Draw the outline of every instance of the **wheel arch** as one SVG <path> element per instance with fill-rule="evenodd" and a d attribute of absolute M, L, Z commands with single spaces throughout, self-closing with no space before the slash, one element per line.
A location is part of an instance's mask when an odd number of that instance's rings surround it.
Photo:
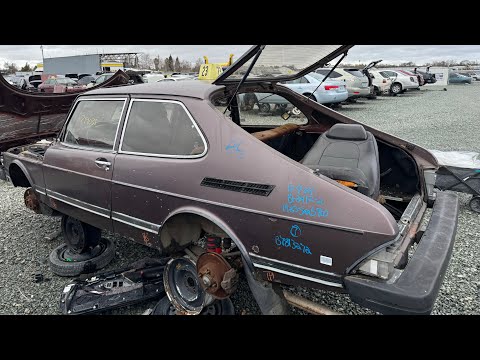
<path fill-rule="evenodd" d="M 208 210 L 199 207 L 193 206 L 184 206 L 173 211 L 165 220 L 162 225 L 159 235 L 162 242 L 162 230 L 173 219 L 177 219 L 182 216 L 195 215 L 200 218 L 206 221 L 215 226 L 228 236 L 234 243 L 238 248 L 250 269 L 252 272 L 254 268 L 247 250 L 244 245 L 240 240 L 238 236 L 232 228 L 224 221 L 217 215 Z M 204 224 L 200 224 L 200 225 L 205 231 Z"/>
<path fill-rule="evenodd" d="M 12 184 L 16 187 L 29 187 L 33 186 L 33 182 L 31 177 L 27 169 L 24 164 L 23 164 L 18 160 L 14 160 L 9 166 L 9 175 L 12 181 Z"/>

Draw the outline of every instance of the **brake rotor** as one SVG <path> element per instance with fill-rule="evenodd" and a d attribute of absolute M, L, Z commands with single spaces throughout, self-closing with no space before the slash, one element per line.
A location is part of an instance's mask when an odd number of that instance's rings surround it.
<path fill-rule="evenodd" d="M 197 273 L 195 263 L 187 258 L 183 257 L 171 259 L 166 265 L 163 279 L 164 283 L 165 291 L 170 301 L 177 310 L 179 312 L 191 315 L 198 315 L 204 307 L 206 300 L 206 294 L 201 285 Z"/>
<path fill-rule="evenodd" d="M 197 262 L 197 271 L 201 286 L 207 293 L 218 299 L 224 299 L 230 296 L 235 289 L 236 285 L 235 277 L 236 273 L 225 259 L 225 258 L 218 254 L 213 252 L 207 252 L 199 255 Z"/>

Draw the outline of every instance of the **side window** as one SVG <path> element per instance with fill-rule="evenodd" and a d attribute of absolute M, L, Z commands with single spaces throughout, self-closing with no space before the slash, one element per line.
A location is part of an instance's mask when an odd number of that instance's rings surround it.
<path fill-rule="evenodd" d="M 309 121 L 302 112 L 281 95 L 270 93 L 245 93 L 238 95 L 237 99 L 239 106 L 241 125 L 282 125 L 286 123 L 305 124 Z M 288 120 L 284 120 L 281 116 L 290 110 L 290 117 Z"/>
<path fill-rule="evenodd" d="M 206 145 L 194 123 L 186 111 L 181 104 L 173 102 L 134 100 L 131 106 L 121 146 L 122 151 L 129 152 L 160 155 L 183 156 L 191 156 L 203 154 L 206 149 Z"/>
<path fill-rule="evenodd" d="M 305 84 L 306 82 L 308 85 L 309 81 L 304 77 L 302 77 L 299 79 L 301 84 Z"/>
<path fill-rule="evenodd" d="M 78 102 L 67 126 L 65 133 L 64 142 L 68 144 L 84 146 L 109 150 L 113 149 L 118 124 L 121 117 L 123 107 L 125 100 L 84 100 Z"/>

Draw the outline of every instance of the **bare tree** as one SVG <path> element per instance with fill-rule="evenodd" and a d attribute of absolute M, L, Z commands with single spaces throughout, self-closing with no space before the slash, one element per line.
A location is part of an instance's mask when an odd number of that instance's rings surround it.
<path fill-rule="evenodd" d="M 174 71 L 181 71 L 181 67 L 180 62 L 178 56 L 177 56 L 175 60 L 174 69 Z"/>
<path fill-rule="evenodd" d="M 5 71 L 6 69 L 6 74 L 13 74 L 18 71 L 18 69 L 14 62 L 10 63 L 6 62 L 4 64 Z"/>
<path fill-rule="evenodd" d="M 200 67 L 204 62 L 205 61 L 201 58 L 198 58 L 195 63 L 192 69 L 193 72 L 199 72 L 200 68 Z"/>
<path fill-rule="evenodd" d="M 32 69 L 28 63 L 27 61 L 24 67 L 23 65 L 23 67 L 19 70 L 23 72 L 28 72 L 32 71 Z"/>

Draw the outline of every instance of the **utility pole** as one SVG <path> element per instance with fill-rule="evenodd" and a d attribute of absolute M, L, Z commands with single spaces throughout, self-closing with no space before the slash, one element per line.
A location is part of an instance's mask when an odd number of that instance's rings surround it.
<path fill-rule="evenodd" d="M 42 65 L 44 61 L 44 56 L 43 45 L 41 45 L 40 48 L 42 52 Z"/>

